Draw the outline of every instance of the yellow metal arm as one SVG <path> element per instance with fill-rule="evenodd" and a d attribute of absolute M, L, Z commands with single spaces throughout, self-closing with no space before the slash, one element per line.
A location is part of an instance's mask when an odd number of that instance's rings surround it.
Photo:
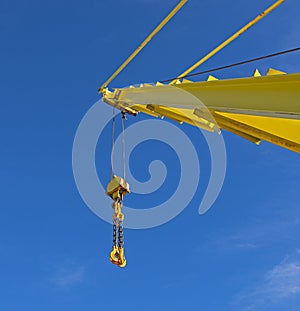
<path fill-rule="evenodd" d="M 187 75 L 198 67 L 230 43 L 239 36 L 246 31 L 264 17 L 268 14 L 285 1 L 286 0 L 278 0 L 276 2 L 263 12 L 254 19 L 247 24 L 242 28 L 231 36 L 226 40 L 202 58 L 196 63 L 181 74 L 175 80 L 170 83 L 173 84 L 179 79 Z"/>
<path fill-rule="evenodd" d="M 140 45 L 123 63 L 111 76 L 98 90 L 99 93 L 108 86 L 109 83 L 126 67 L 129 63 L 147 44 L 167 23 L 181 8 L 187 1 L 188 0 L 181 0 L 177 5 L 164 19 L 151 33 Z"/>
<path fill-rule="evenodd" d="M 153 115 L 162 116 L 181 122 L 185 122 L 207 130 L 224 129 L 232 132 L 255 143 L 264 140 L 294 151 L 300 153 L 300 73 L 294 74 L 280 74 L 254 77 L 223 80 L 215 80 L 206 82 L 194 82 L 177 84 L 173 86 L 163 85 L 132 88 L 116 89 L 114 93 L 110 93 L 110 103 L 115 106 L 128 106 L 132 109 Z M 200 103 L 203 103 L 213 116 L 215 120 L 211 120 Z M 184 96 L 180 96 L 179 89 L 181 89 Z M 193 98 L 199 98 L 199 103 L 193 100 Z M 215 122 L 217 126 L 212 128 Z"/>

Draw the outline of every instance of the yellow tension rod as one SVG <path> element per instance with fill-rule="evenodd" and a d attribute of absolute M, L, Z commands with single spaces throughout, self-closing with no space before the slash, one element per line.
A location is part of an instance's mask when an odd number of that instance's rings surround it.
<path fill-rule="evenodd" d="M 176 79 L 171 82 L 171 84 L 175 83 L 177 80 L 187 75 L 218 52 L 226 46 L 240 35 L 246 31 L 264 17 L 268 14 L 285 1 L 286 0 L 278 0 L 276 2 L 263 12 L 254 19 L 247 24 L 242 28 L 214 49 L 192 66 L 180 75 Z"/>
<path fill-rule="evenodd" d="M 99 93 L 103 91 L 114 78 L 121 72 L 136 55 L 140 52 L 155 35 L 164 27 L 167 23 L 181 8 L 187 1 L 188 0 L 181 0 L 177 5 L 164 19 L 151 33 L 140 45 L 123 63 L 111 76 L 98 90 Z"/>

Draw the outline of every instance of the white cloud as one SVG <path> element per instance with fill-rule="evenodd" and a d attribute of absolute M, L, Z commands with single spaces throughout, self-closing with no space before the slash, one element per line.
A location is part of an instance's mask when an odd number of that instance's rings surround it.
<path fill-rule="evenodd" d="M 239 295 L 237 300 L 237 304 L 240 305 L 243 310 L 263 310 L 265 306 L 275 305 L 296 297 L 300 297 L 300 254 L 299 250 L 296 250 L 296 254 L 292 256 L 289 256 L 279 264 L 275 266 L 270 270 L 265 273 L 260 284 L 253 288 Z"/>
<path fill-rule="evenodd" d="M 68 288 L 78 284 L 82 282 L 85 276 L 86 269 L 84 266 L 71 263 L 68 262 L 63 264 L 59 267 L 56 269 L 54 278 L 52 279 L 52 283 L 59 287 L 64 288 Z"/>
<path fill-rule="evenodd" d="M 263 287 L 263 291 L 269 295 L 270 300 L 277 300 L 282 298 L 286 298 L 296 294 L 300 294 L 300 261 L 282 263 L 276 266 L 270 271 L 266 274 L 265 279 L 265 283 Z"/>

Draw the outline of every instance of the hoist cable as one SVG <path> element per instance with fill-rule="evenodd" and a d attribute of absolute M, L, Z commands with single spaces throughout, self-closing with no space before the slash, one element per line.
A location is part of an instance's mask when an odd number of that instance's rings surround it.
<path fill-rule="evenodd" d="M 277 0 L 274 4 L 267 8 L 267 9 L 252 20 L 243 27 L 236 32 L 211 51 L 197 62 L 186 70 L 171 82 L 171 84 L 175 84 L 177 80 L 182 78 L 187 75 L 193 71 L 203 63 L 209 59 L 213 56 L 246 31 L 271 12 L 286 0 Z"/>
<path fill-rule="evenodd" d="M 186 78 L 203 74 L 209 73 L 220 70 L 234 67 L 257 61 L 264 59 L 270 58 L 286 54 L 298 51 L 300 50 L 300 47 L 299 47 L 291 49 L 287 50 L 286 50 L 271 54 L 242 61 L 223 66 L 210 69 L 203 71 L 190 74 L 184 76 L 181 78 Z M 169 79 L 160 81 L 161 83 L 165 83 L 173 81 L 173 80 L 177 78 L 173 78 Z"/>
<path fill-rule="evenodd" d="M 126 119 L 125 112 L 122 112 L 122 150 L 123 166 L 123 177 L 125 181 L 126 179 L 126 167 L 125 150 L 125 127 L 124 120 Z"/>
<path fill-rule="evenodd" d="M 114 145 L 115 129 L 115 107 L 113 107 L 112 125 L 112 142 L 111 159 L 111 179 L 113 178 L 114 172 Z"/>

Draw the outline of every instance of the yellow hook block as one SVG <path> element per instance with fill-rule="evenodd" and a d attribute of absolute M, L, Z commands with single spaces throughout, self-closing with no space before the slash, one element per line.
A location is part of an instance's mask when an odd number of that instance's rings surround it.
<path fill-rule="evenodd" d="M 106 191 L 107 195 L 111 197 L 114 201 L 123 200 L 123 198 L 126 193 L 130 193 L 129 184 L 121 177 L 114 175 L 111 181 L 108 183 Z"/>

